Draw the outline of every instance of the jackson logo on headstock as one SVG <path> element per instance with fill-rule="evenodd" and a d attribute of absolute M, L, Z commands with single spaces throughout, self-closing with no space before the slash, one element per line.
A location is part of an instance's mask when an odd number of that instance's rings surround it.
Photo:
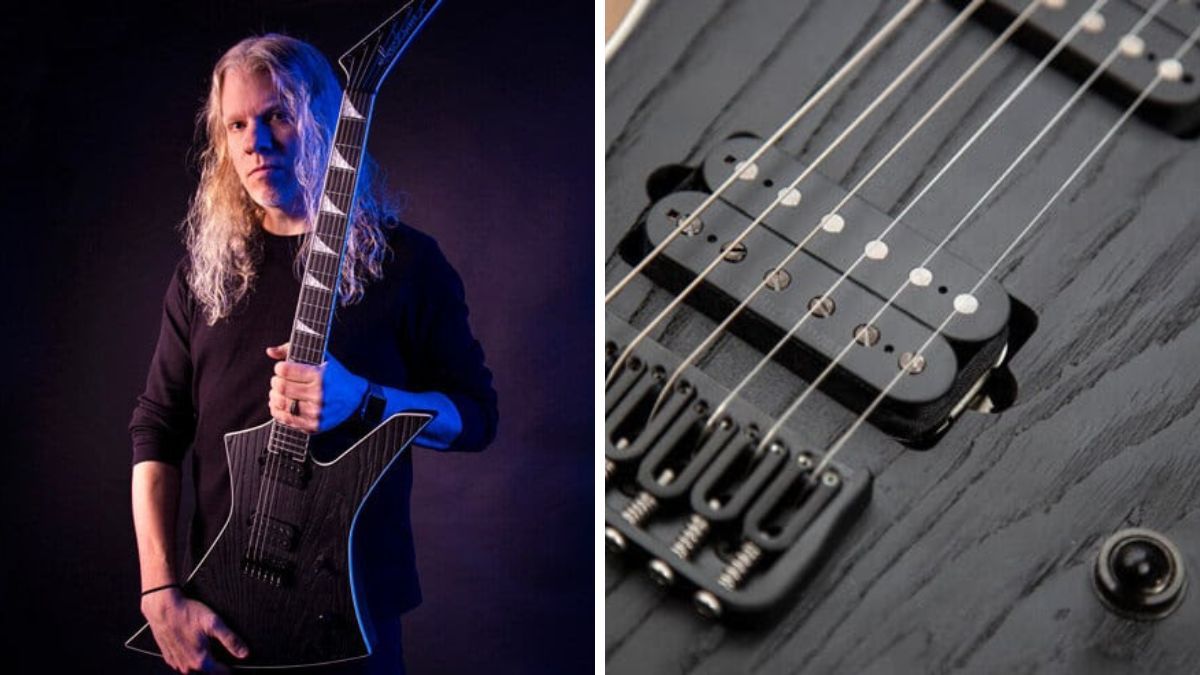
<path fill-rule="evenodd" d="M 408 12 L 404 20 L 393 25 L 388 35 L 376 49 L 377 53 L 376 66 L 387 67 L 407 42 L 409 38 L 418 31 L 425 19 L 439 3 L 435 2 L 410 3 Z"/>

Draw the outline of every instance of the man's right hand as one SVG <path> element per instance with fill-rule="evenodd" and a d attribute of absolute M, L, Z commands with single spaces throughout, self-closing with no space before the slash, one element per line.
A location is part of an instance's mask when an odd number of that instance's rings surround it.
<path fill-rule="evenodd" d="M 205 672 L 229 672 L 226 667 L 213 659 L 208 647 L 210 638 L 215 638 L 230 653 L 239 658 L 245 658 L 248 654 L 247 646 L 221 620 L 211 609 L 202 603 L 188 598 L 177 588 L 171 588 L 143 596 L 141 607 L 168 666 L 181 673 L 196 671 Z"/>

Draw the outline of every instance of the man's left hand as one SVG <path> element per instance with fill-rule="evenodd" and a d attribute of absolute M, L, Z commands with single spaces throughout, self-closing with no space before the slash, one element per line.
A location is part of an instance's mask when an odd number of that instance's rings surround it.
<path fill-rule="evenodd" d="M 356 412 L 368 388 L 367 380 L 348 371 L 332 355 L 326 354 L 326 360 L 320 367 L 286 361 L 290 342 L 276 347 L 268 347 L 265 353 L 272 358 L 281 360 L 275 366 L 269 392 L 269 410 L 275 420 L 311 434 L 325 431 L 338 425 Z"/>

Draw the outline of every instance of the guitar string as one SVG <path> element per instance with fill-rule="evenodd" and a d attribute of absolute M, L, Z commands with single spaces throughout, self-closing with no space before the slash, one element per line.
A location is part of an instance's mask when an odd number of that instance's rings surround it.
<path fill-rule="evenodd" d="M 264 480 L 260 484 L 260 500 L 257 506 L 261 524 L 258 529 L 258 546 L 254 547 L 254 530 L 252 525 L 251 536 L 252 552 L 265 553 L 268 526 L 276 499 L 276 485 L 283 470 L 284 461 L 308 462 L 308 449 L 309 435 L 301 430 L 297 430 L 302 436 L 299 459 L 284 459 L 282 451 L 267 454 L 264 470 Z M 310 268 L 318 274 L 330 279 L 330 312 L 337 303 L 337 290 L 340 280 L 338 265 L 341 252 L 337 261 L 326 261 L 321 257 L 313 257 L 313 241 L 318 235 L 322 210 L 318 207 L 316 220 L 305 242 L 305 275 L 309 274 Z M 358 176 L 358 169 L 345 175 L 332 174 L 331 186 L 322 185 L 322 195 L 331 192 L 350 195 L 346 216 L 347 221 L 342 246 L 344 250 L 345 238 L 349 236 L 349 227 L 354 205 L 353 182 Z M 287 433 L 279 428 L 280 424 L 272 418 L 268 447 L 281 444 L 280 437 L 287 438 Z M 318 344 L 308 350 L 315 353 L 319 349 L 322 353 L 312 360 L 323 361 L 329 328 L 327 316 L 324 321 L 325 331 Z M 331 158 L 336 149 L 336 142 L 341 125 L 343 108 L 339 107 L 337 122 L 331 136 L 329 153 Z M 297 331 L 296 324 L 302 317 L 303 296 L 306 278 L 302 278 L 298 306 L 293 322 L 293 332 Z M 350 99 L 350 92 L 355 90 L 361 82 L 360 78 L 351 78 L 343 95 L 343 103 Z M 299 345 L 294 343 L 289 351 L 289 361 L 294 361 Z M 364 139 L 368 120 L 364 117 Z M 326 179 L 330 178 L 327 159 Z M 359 153 L 361 165 L 361 154 L 365 149 L 365 142 Z"/>
<path fill-rule="evenodd" d="M 906 5 L 877 32 L 808 99 L 746 160 L 745 166 L 749 167 L 807 115 L 820 101 L 864 60 L 877 50 L 926 0 L 909 0 Z M 606 305 L 618 294 L 676 237 L 687 228 L 727 189 L 736 182 L 739 172 L 717 187 L 711 196 L 703 202 L 691 213 L 685 216 L 677 227 L 657 246 L 640 261 L 605 295 L 604 301 Z"/>
<path fill-rule="evenodd" d="M 1103 8 L 1108 0 L 1098 0 L 1084 11 L 1072 26 L 973 133 L 955 153 L 890 222 L 876 239 L 881 242 L 940 181 L 993 125 L 999 118 L 1077 35 L 1087 17 Z M 755 366 L 739 382 L 714 409 L 708 420 L 709 427 L 715 423 L 731 402 L 766 366 L 804 324 L 812 313 L 809 309 Z M 866 257 L 865 250 L 821 297 L 822 300 L 839 287 Z M 831 213 L 835 213 L 845 204 L 844 200 Z M 810 237 L 822 228 L 819 223 Z M 802 402 L 809 392 L 804 392 L 798 404 Z M 817 377 L 822 380 L 828 373 L 823 373 Z M 956 230 L 951 230 L 951 238 Z"/>
<path fill-rule="evenodd" d="M 878 160 L 839 202 L 830 210 L 830 214 L 836 214 L 855 196 L 944 105 L 1012 36 L 1045 1 L 1031 0 L 1019 14 L 946 90 L 887 152 L 882 158 Z M 763 279 L 748 296 L 741 301 L 680 363 L 665 382 L 651 410 L 650 417 L 654 416 L 668 397 L 675 383 L 682 374 L 723 332 L 762 290 L 770 285 L 772 277 L 790 263 L 823 228 L 823 221 L 806 235 Z M 727 404 L 740 391 L 735 388 L 721 403 L 709 418 L 710 426 L 717 420 Z M 1097 0 L 1090 11 L 1096 10 L 1108 0 Z M 770 359 L 774 354 L 774 350 L 763 359 Z M 826 295 L 838 286 L 840 279 Z M 885 230 L 879 239 L 886 235 L 889 230 Z M 754 376 L 752 372 L 743 382 Z M 792 332 L 800 328 L 798 323 Z"/>
<path fill-rule="evenodd" d="M 801 172 L 799 176 L 781 190 L 769 206 L 731 241 L 725 245 L 728 249 L 736 246 L 761 224 L 764 218 L 772 212 L 790 192 L 814 171 L 850 134 L 958 30 L 986 0 L 973 0 L 930 43 L 926 45 L 914 60 L 908 64 L 830 144 L 820 155 Z M 675 309 L 687 298 L 724 259 L 725 252 L 719 252 L 717 256 L 643 328 L 636 335 L 615 359 L 605 382 L 606 387 L 610 385 L 636 347 Z M 733 175 L 741 175 L 740 170 Z"/>
<path fill-rule="evenodd" d="M 1151 82 L 1128 107 L 1029 222 L 979 279 L 972 289 L 973 294 L 993 274 L 998 266 L 1016 247 L 1029 231 L 1036 225 L 1081 173 L 1149 95 L 1165 78 L 1173 81 L 1183 74 L 1183 69 L 1178 66 L 1186 54 L 1200 39 L 1200 25 L 1198 25 L 1169 60 L 1160 63 Z M 904 373 L 902 369 L 898 377 L 894 377 L 887 387 L 874 399 L 870 405 L 827 452 L 811 475 L 815 481 L 831 460 L 901 378 Z M 942 322 L 937 330 L 930 336 L 916 353 L 920 354 L 959 312 L 956 307 Z M 1164 68 L 1177 67 L 1171 78 L 1164 75 Z M 1165 65 L 1174 61 L 1174 66 Z"/>
<path fill-rule="evenodd" d="M 308 462 L 308 435 L 303 431 L 302 449 L 299 460 L 283 457 L 282 449 L 272 452 L 271 448 L 279 445 L 279 436 L 287 434 L 279 429 L 280 423 L 272 417 L 270 424 L 267 450 L 255 508 L 258 518 L 257 536 L 254 515 L 251 516 L 248 549 L 249 561 L 264 561 L 270 519 L 277 499 L 276 485 L 282 473 L 284 460 Z M 346 176 L 331 175 L 329 165 L 336 150 L 336 142 L 342 122 L 342 112 L 347 101 L 353 105 L 349 92 L 356 91 L 367 75 L 366 68 L 360 68 L 357 74 L 350 75 L 340 103 L 334 128 L 331 134 L 325 174 L 321 187 L 322 197 L 332 189 L 325 183 L 331 181 L 337 192 L 349 195 L 343 242 L 334 266 L 330 291 L 330 312 L 337 303 L 337 289 L 340 282 L 340 263 L 351 224 L 355 199 L 353 183 L 357 180 L 365 147 L 365 133 L 369 122 L 368 115 L 363 118 L 364 137 L 356 168 Z M 305 242 L 305 275 L 311 265 L 320 273 L 329 277 L 330 272 L 320 258 L 313 258 L 313 240 L 317 237 L 320 221 L 321 205 L 318 205 L 317 214 Z M 320 345 L 322 353 L 327 347 L 329 320 L 326 316 L 325 332 Z M 292 332 L 296 333 L 296 326 L 302 314 L 299 303 L 292 322 Z M 288 361 L 294 361 L 296 345 L 291 345 Z M 302 301 L 305 279 L 301 278 L 300 303 Z M 324 361 L 324 353 L 318 357 Z"/>
<path fill-rule="evenodd" d="M 916 268 L 927 270 L 927 265 L 957 233 L 962 227 L 982 206 L 1032 150 L 1075 104 L 1122 51 L 1123 39 L 1119 39 L 1115 45 L 1085 80 L 1025 147 L 949 232 Z M 788 408 L 765 433 L 760 447 L 765 447 L 786 421 L 837 366 L 856 344 L 856 340 L 852 338 L 820 374 Z M 1125 35 L 1138 35 L 1169 0 L 1156 0 L 1155 4 L 1150 7 Z M 900 294 L 912 284 L 911 274 L 866 323 L 872 325 L 893 304 Z M 907 368 L 902 368 L 900 372 L 906 372 Z"/>
<path fill-rule="evenodd" d="M 301 430 L 296 430 L 302 437 L 299 459 L 283 458 L 283 451 L 268 452 L 264 470 L 264 479 L 260 484 L 258 546 L 254 548 L 254 534 L 253 523 L 251 531 L 252 554 L 257 550 L 260 560 L 265 552 L 267 534 L 277 495 L 276 486 L 286 461 L 308 462 L 309 435 Z M 337 289 L 340 282 L 339 266 L 341 250 L 336 261 L 326 261 L 321 257 L 313 257 L 313 241 L 318 235 L 322 210 L 319 205 L 315 221 L 305 243 L 305 275 L 309 273 L 310 267 L 323 276 L 330 278 L 330 312 L 337 303 Z M 347 175 L 332 174 L 331 186 L 322 185 L 322 195 L 331 192 L 349 195 L 345 227 L 341 249 L 344 250 L 345 238 L 349 236 L 350 218 L 353 214 L 354 200 L 354 182 L 359 177 L 357 169 Z M 340 104 L 337 121 L 330 139 L 329 157 L 327 161 L 326 180 L 331 178 L 328 165 L 336 148 L 336 142 L 342 121 L 342 108 Z M 324 317 L 325 333 L 310 351 L 322 351 L 313 360 L 324 361 L 324 351 L 327 346 L 330 318 Z M 280 429 L 280 423 L 272 419 L 268 447 L 279 444 L 280 434 L 285 438 L 287 433 Z M 343 95 L 342 104 L 350 100 L 350 92 L 355 91 L 365 75 L 364 70 L 358 78 L 351 78 Z M 302 318 L 301 307 L 305 284 L 302 277 L 299 302 L 293 322 L 293 332 L 296 332 L 296 324 Z M 369 120 L 364 116 L 364 147 L 358 148 L 360 161 L 365 148 L 365 132 Z M 289 361 L 294 361 L 298 346 L 294 343 L 289 351 Z"/>

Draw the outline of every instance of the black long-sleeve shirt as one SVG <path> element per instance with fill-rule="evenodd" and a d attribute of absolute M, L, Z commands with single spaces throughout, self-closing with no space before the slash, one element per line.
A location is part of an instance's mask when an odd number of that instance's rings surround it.
<path fill-rule="evenodd" d="M 268 393 L 275 360 L 267 356 L 264 348 L 288 341 L 300 285 L 292 263 L 303 236 L 279 236 L 260 230 L 261 254 L 253 287 L 227 317 L 210 326 L 186 283 L 187 259 L 180 261 L 165 294 L 160 332 L 143 395 L 139 396 L 129 427 L 133 442 L 133 462 L 156 460 L 180 465 L 188 448 L 193 447 L 192 466 L 197 506 L 189 539 L 194 562 L 211 544 L 229 512 L 230 494 L 223 435 L 269 422 Z M 462 430 L 448 451 L 479 451 L 495 436 L 498 414 L 495 394 L 481 347 L 470 332 L 462 283 L 432 238 L 402 224 L 389 232 L 390 254 L 385 262 L 383 279 L 370 281 L 360 302 L 335 309 L 327 350 L 351 372 L 383 385 L 416 392 L 439 391 L 451 400 L 462 418 Z M 411 454 L 405 451 L 364 506 L 357 525 L 355 560 L 360 561 L 373 614 L 384 616 L 410 609 L 420 602 L 409 513 L 412 472 Z"/>

